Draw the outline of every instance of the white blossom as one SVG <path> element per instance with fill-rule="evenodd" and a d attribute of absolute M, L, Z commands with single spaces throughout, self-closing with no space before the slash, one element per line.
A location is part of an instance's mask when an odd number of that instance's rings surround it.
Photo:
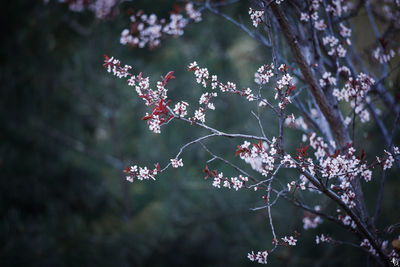
<path fill-rule="evenodd" d="M 183 167 L 183 163 L 182 159 L 179 159 L 179 160 L 175 158 L 176 159 L 170 159 L 172 167 L 174 168 Z"/>

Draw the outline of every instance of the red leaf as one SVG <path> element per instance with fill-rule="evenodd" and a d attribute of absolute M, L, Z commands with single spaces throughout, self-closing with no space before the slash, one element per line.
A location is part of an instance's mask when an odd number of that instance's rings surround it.
<path fill-rule="evenodd" d="M 307 151 L 309 147 L 309 145 L 308 145 L 304 147 L 301 145 L 299 146 L 301 147 L 296 149 L 297 153 L 296 159 L 300 160 L 305 158 L 307 155 Z"/>
<path fill-rule="evenodd" d="M 245 151 L 241 146 L 237 146 L 237 149 L 235 153 L 235 156 L 237 156 L 241 153 L 245 152 Z"/>
<path fill-rule="evenodd" d="M 176 3 L 174 3 L 173 7 L 173 11 L 170 12 L 172 13 L 179 13 L 181 11 L 181 7 Z"/>
<path fill-rule="evenodd" d="M 123 171 L 123 172 L 128 173 L 129 173 L 130 169 L 129 165 L 128 167 L 127 165 L 124 170 Z"/>
<path fill-rule="evenodd" d="M 207 174 L 208 175 L 204 178 L 206 179 L 210 177 L 211 177 L 212 173 L 209 169 L 207 165 L 206 165 L 203 171 L 203 172 Z"/>
<path fill-rule="evenodd" d="M 252 145 L 256 147 L 259 149 L 257 150 L 262 150 L 262 140 L 260 140 L 259 143 L 256 143 Z"/>
<path fill-rule="evenodd" d="M 380 38 L 378 39 L 380 43 L 384 50 L 386 49 L 388 42 L 388 41 L 383 38 Z"/>
<path fill-rule="evenodd" d="M 152 114 L 150 114 L 145 116 L 141 119 L 145 121 L 151 119 L 152 118 Z"/>
<path fill-rule="evenodd" d="M 203 172 L 208 173 L 209 173 L 209 170 L 207 165 L 206 165 L 204 170 L 203 171 Z"/>
<path fill-rule="evenodd" d="M 106 55 L 104 55 L 104 62 L 103 67 L 105 67 L 105 68 L 109 66 L 110 65 L 112 65 L 112 62 L 109 62 L 110 58 Z"/>
<path fill-rule="evenodd" d="M 365 149 L 362 149 L 360 159 L 361 157 L 361 161 L 362 160 L 365 158 L 366 154 L 364 150 Z"/>
<path fill-rule="evenodd" d="M 126 12 L 128 16 L 129 15 L 133 15 L 134 14 L 134 10 L 132 8 L 128 8 Z"/>
<path fill-rule="evenodd" d="M 175 76 L 173 76 L 174 72 L 175 71 L 171 71 L 167 73 L 165 77 L 162 77 L 162 81 L 163 85 L 166 85 L 167 84 L 169 80 L 175 79 Z"/>
<path fill-rule="evenodd" d="M 160 172 L 160 168 L 159 163 L 156 163 L 155 165 L 157 172 Z"/>
<path fill-rule="evenodd" d="M 292 91 L 297 87 L 293 85 L 289 87 L 287 93 L 287 95 L 290 95 Z"/>
<path fill-rule="evenodd" d="M 339 155 L 340 151 L 340 149 L 336 149 L 334 154 L 330 155 L 329 156 L 333 158 L 335 158 Z"/>

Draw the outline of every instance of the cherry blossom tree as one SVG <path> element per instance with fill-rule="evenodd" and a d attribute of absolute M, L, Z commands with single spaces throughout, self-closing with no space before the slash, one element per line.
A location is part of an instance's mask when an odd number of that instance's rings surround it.
<path fill-rule="evenodd" d="M 207 182 L 217 190 L 228 189 L 238 191 L 263 192 L 264 205 L 251 210 L 266 210 L 272 235 L 271 246 L 257 252 L 249 250 L 248 260 L 265 264 L 276 249 L 289 246 L 296 246 L 301 243 L 300 233 L 295 230 L 279 237 L 271 207 L 282 199 L 305 211 L 302 223 L 304 230 L 316 228 L 326 221 L 330 221 L 356 237 L 359 243 L 338 240 L 328 233 L 321 233 L 315 237 L 316 244 L 327 243 L 334 245 L 349 244 L 368 253 L 376 264 L 388 266 L 399 261 L 399 238 L 392 233 L 399 223 L 387 226 L 383 231 L 377 228 L 385 183 L 389 169 L 394 168 L 400 173 L 400 150 L 396 145 L 400 111 L 400 106 L 394 92 L 395 85 L 386 82 L 400 66 L 397 58 L 400 51 L 395 35 L 400 29 L 400 4 L 398 0 L 360 0 L 356 1 L 338 0 L 254 0 L 248 2 L 248 17 L 246 22 L 223 13 L 227 6 L 237 4 L 238 0 L 208 1 L 182 1 L 174 5 L 168 18 L 161 18 L 145 10 L 130 11 L 130 19 L 125 29 L 121 29 L 120 44 L 134 48 L 145 49 L 158 47 L 166 38 L 182 36 L 191 23 L 201 23 L 204 16 L 215 15 L 230 22 L 263 46 L 272 59 L 254 70 L 254 84 L 243 87 L 232 81 L 226 81 L 197 62 L 188 62 L 187 69 L 199 85 L 195 90 L 204 90 L 199 100 L 172 99 L 168 98 L 168 83 L 175 78 L 172 70 L 153 85 L 147 75 L 113 57 L 104 56 L 104 66 L 108 72 L 125 81 L 150 110 L 141 118 L 153 134 L 162 134 L 163 127 L 168 124 L 182 124 L 205 129 L 209 133 L 182 145 L 164 164 L 154 162 L 154 166 L 140 166 L 137 162 L 125 168 L 126 179 L 130 182 L 154 180 L 170 168 L 184 167 L 184 150 L 195 144 L 211 157 L 202 168 Z M 255 134 L 231 133 L 207 123 L 207 114 L 219 111 L 214 101 L 222 94 L 245 98 L 254 111 L 248 117 L 257 121 L 258 129 L 252 129 Z M 376 124 L 383 144 L 379 154 L 372 154 L 362 148 L 367 139 L 354 141 L 355 129 L 364 124 Z M 100 18 L 108 18 L 120 1 L 88 1 L 66 1 L 72 10 L 79 11 L 88 7 Z M 366 14 L 367 22 L 362 24 L 373 33 L 371 47 L 366 51 L 359 51 L 354 43 L 353 33 L 361 30 L 351 21 L 362 13 Z M 232 153 L 243 161 L 240 165 L 233 163 L 207 145 L 208 139 L 229 138 L 237 141 Z M 363 190 L 373 178 L 380 181 L 375 207 L 367 207 Z M 327 199 L 336 206 L 334 211 L 317 206 L 312 207 L 300 199 L 298 194 L 312 194 L 316 198 Z M 270 112 L 277 118 L 274 126 L 279 134 L 275 136 L 267 135 L 261 115 L 266 112 Z M 297 131 L 303 134 L 296 147 L 286 147 L 287 131 Z M 213 161 L 221 161 L 236 172 L 237 176 L 227 177 L 222 171 L 212 168 Z M 298 176 L 284 185 L 278 181 L 283 168 L 295 170 Z M 376 102 L 384 103 L 385 110 L 376 109 Z M 266 97 L 271 90 L 275 93 L 273 98 Z"/>

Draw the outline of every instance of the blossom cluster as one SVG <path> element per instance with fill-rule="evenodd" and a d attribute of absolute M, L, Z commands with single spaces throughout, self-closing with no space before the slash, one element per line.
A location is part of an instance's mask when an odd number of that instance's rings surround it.
<path fill-rule="evenodd" d="M 389 62 L 392 58 L 394 58 L 396 54 L 394 50 L 392 49 L 388 49 L 388 51 L 383 50 L 381 47 L 377 47 L 374 51 L 373 49 L 373 57 L 377 60 L 382 64 Z"/>
<path fill-rule="evenodd" d="M 182 159 L 178 159 L 174 158 L 175 159 L 170 159 L 171 164 L 173 168 L 183 167 L 183 163 Z"/>
<path fill-rule="evenodd" d="M 392 261 L 392 263 L 396 263 L 400 261 L 400 256 L 398 252 L 398 249 L 397 251 L 394 249 L 392 249 L 389 254 L 389 256 Z M 399 236 L 397 240 L 400 240 L 400 238 Z M 384 248 L 386 248 L 383 245 L 381 246 Z M 382 243 L 385 243 L 386 241 L 386 245 L 387 244 L 386 240 L 385 242 Z"/>
<path fill-rule="evenodd" d="M 268 251 L 260 251 L 255 254 L 253 250 L 251 253 L 248 253 L 248 257 L 250 261 L 256 262 L 262 264 L 267 264 Z"/>
<path fill-rule="evenodd" d="M 275 86 L 276 93 L 275 94 L 275 99 L 278 99 L 279 101 L 278 105 L 281 110 L 285 109 L 287 104 L 291 103 L 290 95 L 296 87 L 295 87 L 293 78 L 288 72 L 289 67 L 285 64 L 281 64 L 278 69 L 282 74 L 278 79 Z M 270 78 L 274 77 L 274 73 L 275 67 L 273 63 L 267 65 L 262 65 L 257 71 L 254 75 L 254 81 L 261 86 L 269 82 Z M 261 99 L 259 105 L 262 107 L 267 105 L 268 101 L 265 99 Z"/>
<path fill-rule="evenodd" d="M 115 7 L 119 4 L 119 0 L 95 0 L 89 7 L 89 9 L 95 13 L 96 17 L 100 19 L 104 19 L 109 18 L 114 15 L 115 11 Z"/>
<path fill-rule="evenodd" d="M 323 31 L 328 27 L 324 19 L 320 19 L 320 15 L 319 13 L 322 1 L 323 0 L 312 0 L 311 4 L 306 12 L 301 12 L 300 17 L 300 21 L 307 22 L 312 18 L 314 28 L 319 31 Z M 341 0 L 333 0 L 335 1 L 328 2 L 326 6 L 326 10 L 331 16 L 336 17 L 340 17 L 351 10 L 351 4 L 349 1 Z"/>
<path fill-rule="evenodd" d="M 105 55 L 104 64 L 103 66 L 107 69 L 107 72 L 112 72 L 114 76 L 116 76 L 119 78 L 125 78 L 129 76 L 130 76 L 129 70 L 133 68 L 129 65 L 125 65 L 124 67 L 121 67 L 121 64 L 119 60 L 114 58 L 114 57 L 109 58 L 109 57 Z"/>
<path fill-rule="evenodd" d="M 269 79 L 274 76 L 274 71 L 273 73 L 274 68 L 274 64 L 272 63 L 269 65 L 262 65 L 262 66 L 258 68 L 257 72 L 254 75 L 254 79 L 255 83 L 260 84 L 258 85 L 263 85 L 269 82 Z"/>
<path fill-rule="evenodd" d="M 222 172 L 219 173 L 215 170 L 212 171 L 208 169 L 207 165 L 203 171 L 206 175 L 205 179 L 212 178 L 213 178 L 213 182 L 212 185 L 217 188 L 221 188 L 221 186 L 229 189 L 233 188 L 237 191 L 242 188 L 247 186 L 246 185 L 247 180 L 248 182 L 248 177 L 240 175 L 237 177 L 231 177 L 229 178 L 224 176 Z"/>
<path fill-rule="evenodd" d="M 323 87 L 328 86 L 326 85 L 331 85 L 335 86 L 336 84 L 336 78 L 332 76 L 332 73 L 330 72 L 325 72 L 322 77 L 319 81 L 320 86 Z"/>
<path fill-rule="evenodd" d="M 382 159 L 377 156 L 376 159 L 378 163 L 382 165 L 383 170 L 390 169 L 392 166 L 395 160 L 395 159 L 392 153 L 388 152 L 389 151 L 384 150 L 385 156 L 386 157 Z M 399 155 L 399 149 L 398 147 L 394 147 L 394 150 L 395 156 Z"/>
<path fill-rule="evenodd" d="M 278 105 L 280 109 L 285 109 L 286 105 L 290 103 L 291 103 L 290 95 L 296 87 L 295 86 L 293 77 L 288 73 L 288 69 L 289 67 L 282 63 L 278 69 L 279 70 L 284 73 L 283 74 L 277 82 L 275 88 L 276 92 L 275 97 L 275 99 L 279 99 L 279 101 Z"/>
<path fill-rule="evenodd" d="M 323 37 L 322 41 L 323 45 L 327 47 L 328 51 L 327 52 L 328 55 L 333 56 L 337 56 L 343 58 L 345 57 L 347 52 L 343 45 L 340 43 L 339 39 L 332 35 L 328 35 L 324 37 Z"/>
<path fill-rule="evenodd" d="M 400 11 L 399 9 L 400 5 L 400 1 L 398 0 L 384 0 L 383 3 L 379 1 L 379 4 L 375 5 L 374 4 L 374 8 L 379 15 L 383 17 L 387 21 L 391 23 L 392 23 L 395 28 L 400 28 Z"/>
<path fill-rule="evenodd" d="M 337 213 L 338 211 L 338 217 L 337 215 L 338 220 L 342 222 L 343 224 L 343 225 L 351 227 L 352 229 L 356 229 L 356 227 L 357 227 L 355 222 L 353 221 L 349 215 L 346 215 L 342 214 L 340 210 L 338 208 Z"/>
<path fill-rule="evenodd" d="M 390 35 L 383 34 L 380 38 L 377 39 L 378 45 L 375 49 L 372 50 L 372 56 L 378 61 L 382 64 L 388 63 L 390 61 L 398 54 L 400 53 L 398 42 L 395 41 L 395 38 L 390 38 Z M 398 29 L 400 28 L 400 12 L 399 5 L 400 1 L 398 0 L 394 1 L 390 0 L 384 0 L 371 6 L 378 16 L 382 18 L 393 26 L 393 28 Z"/>
<path fill-rule="evenodd" d="M 253 101 L 255 98 L 250 88 L 237 89 L 235 83 L 231 82 L 223 83 L 219 81 L 217 75 L 211 75 L 207 68 L 203 68 L 199 67 L 196 60 L 188 65 L 188 71 L 192 71 L 196 78 L 196 82 L 200 84 L 205 88 L 210 84 L 212 90 L 219 88 L 221 92 L 235 94 L 246 97 L 247 101 Z M 195 112 L 194 116 L 189 119 L 192 121 L 199 121 L 204 124 L 205 120 L 205 112 L 208 110 L 215 110 L 215 107 L 211 100 L 219 95 L 214 91 L 212 92 L 207 92 L 202 94 L 199 100 L 200 107 Z"/>
<path fill-rule="evenodd" d="M 377 165 L 380 164 L 384 170 L 391 168 L 393 163 L 398 155 L 398 148 L 394 147 L 394 154 L 384 150 L 385 154 L 382 158 L 377 157 L 375 162 L 369 163 L 365 162 L 365 153 L 363 150 L 360 156 L 355 155 L 356 150 L 349 144 L 346 151 L 340 151 L 338 148 L 333 155 L 328 152 L 336 146 L 333 142 L 329 146 L 321 137 L 317 137 L 315 133 L 311 133 L 305 138 L 309 140 L 310 147 L 314 149 L 314 154 L 317 164 L 315 164 L 313 160 L 307 156 L 307 152 L 308 146 L 298 149 L 298 154 L 296 158 L 300 161 L 299 166 L 304 170 L 308 170 L 312 176 L 317 174 L 330 180 L 336 178 L 338 182 L 331 184 L 331 189 L 336 190 L 343 202 L 351 208 L 355 206 L 355 194 L 351 185 L 351 183 L 359 174 L 368 183 L 372 178 L 372 168 Z"/>
<path fill-rule="evenodd" d="M 373 248 L 368 239 L 364 239 L 361 243 L 360 246 L 365 248 L 369 251 L 368 252 L 375 256 L 379 255 L 378 254 L 374 248 Z"/>
<path fill-rule="evenodd" d="M 287 237 L 286 235 L 284 238 L 281 238 L 283 242 L 285 242 L 287 245 L 292 246 L 296 246 L 297 240 L 298 239 L 296 239 L 292 236 Z"/>
<path fill-rule="evenodd" d="M 250 88 L 246 88 L 238 89 L 235 83 L 231 82 L 224 83 L 219 81 L 217 75 L 211 75 L 207 68 L 203 68 L 199 67 L 196 61 L 195 61 L 188 65 L 188 71 L 193 71 L 196 78 L 196 82 L 203 85 L 204 88 L 206 88 L 208 84 L 211 84 L 211 89 L 219 88 L 221 92 L 225 92 L 235 94 L 246 97 L 247 101 L 253 101 L 255 98 Z"/>
<path fill-rule="evenodd" d="M 256 253 L 255 254 L 253 250 L 252 252 L 248 253 L 248 256 L 247 256 L 250 261 L 255 262 L 262 264 L 267 264 L 267 260 L 269 253 L 269 251 L 260 251 Z M 284 237 L 280 239 L 284 242 L 279 244 L 281 245 L 292 246 L 295 246 L 297 242 L 297 239 L 296 239 L 292 236 L 287 237 L 287 236 Z M 274 240 L 276 241 L 277 244 L 278 242 L 278 240 Z"/>
<path fill-rule="evenodd" d="M 269 145 L 262 141 L 258 143 L 252 144 L 250 142 L 246 141 L 241 145 L 237 147 L 235 155 L 239 155 L 241 159 L 250 164 L 253 168 L 255 170 L 259 172 L 264 176 L 267 176 L 274 168 L 274 164 L 277 157 L 278 150 L 277 149 L 278 145 L 277 143 L 277 139 L 274 137 L 271 144 Z"/>
<path fill-rule="evenodd" d="M 158 163 L 156 163 L 154 168 L 150 170 L 147 166 L 142 167 L 135 165 L 131 166 L 127 166 L 124 171 L 126 174 L 126 180 L 130 182 L 132 182 L 136 179 L 141 181 L 146 180 L 156 180 L 155 177 L 161 172 L 162 172 Z M 175 158 L 170 160 L 170 164 L 171 164 L 173 168 L 183 167 L 183 163 L 182 159 L 179 159 Z"/>
<path fill-rule="evenodd" d="M 254 27 L 258 27 L 258 25 L 262 23 L 263 19 L 262 18 L 264 14 L 264 11 L 260 10 L 255 10 L 250 7 L 248 12 L 252 21 Z"/>
<path fill-rule="evenodd" d="M 320 236 L 316 235 L 316 244 L 324 243 L 328 243 L 332 241 L 331 237 L 330 237 L 327 235 L 321 234 Z"/>
<path fill-rule="evenodd" d="M 180 117 L 185 117 L 187 114 L 187 108 L 189 104 L 187 102 L 183 101 L 176 103 L 174 109 L 175 110 L 173 110 L 176 115 Z"/>
<path fill-rule="evenodd" d="M 299 188 L 301 190 L 305 190 L 306 188 L 306 183 L 309 181 L 303 176 L 305 175 L 301 175 L 300 178 L 301 182 L 299 183 L 294 182 L 296 181 L 290 181 L 292 182 L 288 183 L 287 184 L 288 191 L 291 191 L 293 187 L 295 190 Z M 305 223 L 304 221 L 304 217 L 303 219 L 303 223 Z"/>
<path fill-rule="evenodd" d="M 202 19 L 202 15 L 200 11 L 201 10 L 197 10 L 194 8 L 194 4 L 192 2 L 188 2 L 187 4 L 186 2 L 185 8 L 184 6 L 187 16 L 195 22 L 200 22 Z"/>
<path fill-rule="evenodd" d="M 360 118 L 361 122 L 365 122 L 369 121 L 370 117 L 369 113 L 365 107 L 365 102 L 367 99 L 367 95 L 371 88 L 375 82 L 373 78 L 361 72 L 356 78 L 349 77 L 344 87 L 340 90 L 337 88 L 334 89 L 332 94 L 340 101 L 345 100 L 343 101 L 349 102 L 354 111 Z"/>
<path fill-rule="evenodd" d="M 325 33 L 328 27 L 327 22 L 319 16 L 327 11 L 329 16 L 336 17 L 340 17 L 348 13 L 352 8 L 351 1 L 341 0 L 336 0 L 326 3 L 326 9 L 321 8 L 322 0 L 313 0 L 308 9 L 300 13 L 300 21 L 305 22 L 309 22 L 311 18 L 313 27 L 318 31 Z M 347 53 L 344 44 L 351 45 L 351 39 L 352 31 L 345 23 L 341 22 L 337 25 L 339 26 L 332 25 L 333 31 L 336 28 L 340 35 L 335 37 L 334 32 L 331 31 L 329 35 L 325 35 L 322 40 L 323 45 L 326 46 L 328 55 L 332 56 L 345 57 Z M 400 28 L 400 12 L 397 8 L 393 6 L 393 1 L 388 0 L 382 5 L 378 5 L 374 8 L 379 15 L 392 23 L 396 28 Z M 381 38 L 379 40 L 379 46 L 372 51 L 372 56 L 382 64 L 389 62 L 396 54 L 395 49 L 386 47 L 389 41 Z"/>
<path fill-rule="evenodd" d="M 296 118 L 293 113 L 289 115 L 287 115 L 284 122 L 285 126 L 301 130 L 307 132 L 309 128 L 308 124 L 306 122 L 302 116 L 300 116 Z M 315 109 L 312 109 L 310 113 L 313 118 L 317 118 L 319 114 L 318 113 Z"/>
<path fill-rule="evenodd" d="M 190 21 L 198 22 L 202 20 L 201 13 L 199 10 L 194 9 L 194 4 L 188 1 L 183 8 L 176 6 L 174 12 L 171 12 L 169 20 L 163 19 L 159 19 L 156 14 L 146 14 L 141 10 L 130 16 L 130 28 L 122 30 L 120 41 L 121 44 L 142 48 L 146 47 L 153 48 L 159 46 L 163 37 L 168 36 L 180 36 L 184 34 L 184 29 Z"/>
<path fill-rule="evenodd" d="M 174 79 L 173 72 L 169 72 L 162 80 L 157 82 L 157 90 L 150 89 L 149 77 L 143 77 L 142 72 L 135 76 L 129 72 L 133 67 L 126 65 L 122 67 L 119 60 L 112 57 L 105 56 L 104 62 L 103 66 L 111 73 L 119 78 L 127 78 L 128 85 L 134 87 L 139 97 L 142 98 L 147 106 L 153 106 L 152 112 L 145 115 L 141 120 L 147 121 L 150 130 L 155 133 L 160 133 L 162 124 L 166 123 L 174 117 L 169 110 L 167 105 L 170 101 L 167 98 L 167 90 L 165 87 L 169 80 Z M 182 110 L 183 114 L 186 110 L 186 105 L 184 110 Z"/>
<path fill-rule="evenodd" d="M 252 22 L 253 26 L 257 28 L 259 24 L 260 24 L 263 22 L 263 18 L 264 12 L 263 10 L 256 10 L 250 7 L 248 13 Z M 275 0 L 275 3 L 279 5 L 280 4 L 285 0 Z"/>
<path fill-rule="evenodd" d="M 146 167 L 140 167 L 136 165 L 128 167 L 123 171 L 126 173 L 126 177 L 127 181 L 132 182 L 133 182 L 135 178 L 142 181 L 143 180 L 151 180 L 149 179 L 155 180 L 155 176 L 160 172 L 160 168 L 158 162 L 156 165 L 155 163 L 155 167 L 152 171 Z"/>
<path fill-rule="evenodd" d="M 58 0 L 63 3 L 67 3 L 70 10 L 74 12 L 82 12 L 86 9 L 87 9 L 93 12 L 97 18 L 102 19 L 106 19 L 112 17 L 116 12 L 116 7 L 119 3 L 119 0 Z"/>
<path fill-rule="evenodd" d="M 317 228 L 317 226 L 323 222 L 320 216 L 316 216 L 312 214 L 307 212 L 303 218 L 302 220 L 303 224 L 303 227 L 305 230 Z"/>
<path fill-rule="evenodd" d="M 210 109 L 211 110 L 215 110 L 215 106 L 214 105 L 211 101 L 213 98 L 217 97 L 218 94 L 215 92 L 209 93 L 207 92 L 202 94 L 199 100 L 199 104 L 202 105 L 199 109 L 195 111 L 194 117 L 190 118 L 193 121 L 199 121 L 203 123 L 205 122 L 205 114 L 206 110 Z"/>
<path fill-rule="evenodd" d="M 342 58 L 346 56 L 347 52 L 344 46 L 345 42 L 350 45 L 351 29 L 344 24 L 343 22 L 339 23 L 338 31 L 342 40 L 339 40 L 334 34 L 331 30 L 330 34 L 326 34 L 328 25 L 324 18 L 320 18 L 321 14 L 324 15 L 328 12 L 328 16 L 336 17 L 340 17 L 346 13 L 351 10 L 351 5 L 350 1 L 340 0 L 336 0 L 325 3 L 327 8 L 322 8 L 322 0 L 313 0 L 306 11 L 300 13 L 300 21 L 307 22 L 311 21 L 312 26 L 319 32 L 325 33 L 325 35 L 322 39 L 322 43 L 326 48 L 328 55 L 333 56 L 337 56 Z"/>

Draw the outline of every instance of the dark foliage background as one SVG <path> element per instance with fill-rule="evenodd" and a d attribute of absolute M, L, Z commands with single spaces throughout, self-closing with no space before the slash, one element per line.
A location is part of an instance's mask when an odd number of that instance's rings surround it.
<path fill-rule="evenodd" d="M 162 47 L 153 50 L 131 49 L 119 45 L 119 33 L 127 25 L 128 17 L 124 12 L 111 21 L 98 21 L 88 12 L 78 14 L 70 12 L 66 6 L 55 1 L 45 4 L 41 1 L 3 1 L 1 21 L 4 30 L 0 54 L 0 262 L 1 266 L 240 266 L 252 264 L 246 259 L 247 251 L 269 249 L 271 239 L 265 211 L 252 212 L 248 209 L 262 204 L 262 192 L 216 190 L 203 177 L 202 170 L 208 157 L 199 147 L 193 147 L 184 154 L 184 168 L 170 170 L 153 182 L 131 184 L 125 181 L 122 169 L 127 164 L 149 165 L 158 160 L 163 165 L 177 153 L 179 145 L 205 133 L 173 122 L 164 128 L 162 135 L 152 135 L 140 119 L 146 110 L 132 89 L 123 81 L 109 75 L 102 67 L 103 54 L 112 55 L 150 76 L 153 82 L 161 75 L 173 69 L 178 78 L 169 84 L 170 98 L 196 101 L 202 92 L 190 73 L 186 73 L 186 65 L 195 60 L 226 79 L 235 81 L 244 86 L 252 86 L 253 74 L 259 65 L 270 61 L 270 53 L 227 22 L 214 16 L 205 16 L 203 22 L 188 26 L 183 38 L 166 40 Z M 279 234 L 283 236 L 295 229 L 302 233 L 298 247 L 278 250 L 270 259 L 271 266 L 348 266 L 369 260 L 366 255 L 354 248 L 324 245 L 317 247 L 314 241 L 315 234 L 321 231 L 346 240 L 348 234 L 328 222 L 316 230 L 304 231 L 301 223 L 302 212 L 282 201 L 273 209 Z M 251 108 L 244 105 L 246 101 L 233 97 L 222 96 L 215 104 L 220 111 L 209 115 L 209 123 L 229 132 L 257 133 L 256 122 L 248 115 Z M 400 193 L 398 176 L 391 172 L 386 189 L 381 224 L 386 225 L 399 219 L 400 204 L 397 200 Z M 133 5 L 166 17 L 173 1 L 138 1 L 123 3 L 121 10 Z M 238 140 L 218 140 L 208 143 L 218 153 L 238 162 L 233 156 Z M 241 16 L 247 24 L 246 2 L 225 11 L 234 16 Z M 366 197 L 374 210 L 377 180 L 366 187 Z M 379 141 L 377 131 L 371 123 L 357 132 L 359 136 L 369 135 Z M 274 134 L 276 122 L 266 111 L 264 120 L 268 134 Z M 318 204 L 329 209 L 336 209 L 330 203 L 311 196 L 308 200 L 310 205 Z M 290 132 L 289 146 L 296 147 L 299 133 Z M 281 175 L 282 185 L 291 179 L 293 173 L 288 172 Z M 221 169 L 227 174 L 235 173 L 216 162 L 211 167 Z M 372 152 L 382 148 L 372 145 L 366 149 Z"/>

